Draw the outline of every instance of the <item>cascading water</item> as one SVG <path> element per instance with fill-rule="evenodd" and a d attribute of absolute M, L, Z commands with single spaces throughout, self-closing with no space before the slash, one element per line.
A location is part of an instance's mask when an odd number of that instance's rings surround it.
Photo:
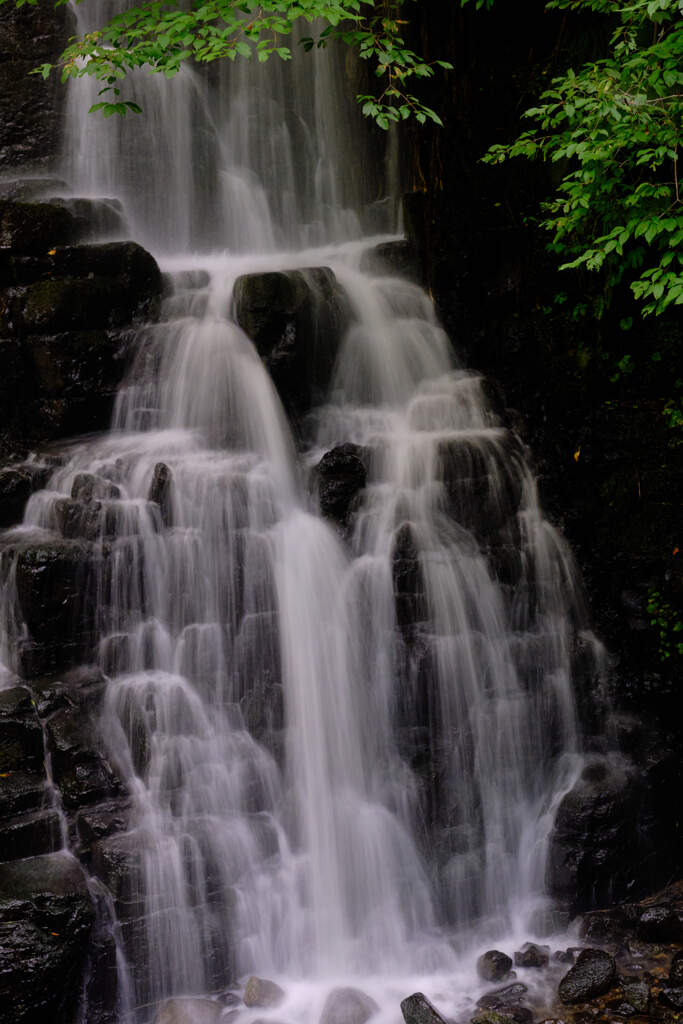
<path fill-rule="evenodd" d="M 186 252 L 210 248 L 243 252 L 272 251 L 285 246 L 302 246 L 356 238 L 369 228 L 374 232 L 392 229 L 394 207 L 383 188 L 384 169 L 365 133 L 358 131 L 358 113 L 353 97 L 358 85 L 358 71 L 316 48 L 309 56 L 286 65 L 277 58 L 265 64 L 241 60 L 209 80 L 186 67 L 170 81 L 161 75 L 133 74 L 125 87 L 144 110 L 144 116 L 107 119 L 87 116 L 91 106 L 98 101 L 101 82 L 86 78 L 70 87 L 62 159 L 63 175 L 78 196 L 114 196 L 122 201 L 139 240 L 157 252 Z M 83 33 L 102 23 L 113 13 L 111 0 L 94 0 L 86 7 L 74 7 L 78 32 Z M 296 32 L 289 44 L 296 52 L 300 35 Z"/>
<path fill-rule="evenodd" d="M 489 937 L 531 929 L 530 914 L 542 904 L 545 845 L 555 805 L 580 770 L 580 748 L 572 682 L 573 646 L 585 623 L 571 556 L 541 512 L 522 448 L 490 408 L 482 379 L 459 368 L 427 296 L 416 286 L 386 274 L 361 272 L 363 252 L 381 239 L 351 240 L 384 204 L 367 214 L 376 186 L 354 163 L 368 143 L 352 146 L 339 102 L 341 68 L 332 54 L 317 53 L 312 66 L 230 69 L 212 84 L 187 71 L 171 84 L 145 75 L 136 84 L 145 119 L 116 125 L 83 116 L 92 101 L 87 82 L 72 87 L 64 164 L 75 193 L 119 196 L 136 231 L 160 256 L 174 286 L 159 323 L 140 331 L 137 355 L 119 394 L 110 435 L 74 445 L 67 460 L 28 504 L 23 530 L 48 538 L 60 533 L 60 503 L 88 479 L 96 502 L 80 527 L 96 545 L 94 580 L 96 656 L 108 679 L 103 730 L 135 800 L 129 843 L 139 915 L 123 925 L 121 1020 L 152 1020 L 157 1002 L 172 994 L 215 993 L 253 972 L 279 979 L 287 994 L 276 1019 L 316 1024 L 325 993 L 340 979 L 352 977 L 379 1002 L 381 1018 L 395 1021 L 399 999 L 421 986 L 452 1015 L 475 984 L 471 956 Z M 233 288 L 240 274 L 328 266 L 347 295 L 351 315 L 327 400 L 304 423 L 307 450 L 300 459 L 280 399 L 253 345 L 233 319 Z M 344 537 L 316 512 L 307 472 L 333 445 L 356 444 L 368 471 L 352 531 Z M 11 639 L 20 633 L 10 563 L 3 576 L 5 618 L 0 656 L 9 662 Z"/>

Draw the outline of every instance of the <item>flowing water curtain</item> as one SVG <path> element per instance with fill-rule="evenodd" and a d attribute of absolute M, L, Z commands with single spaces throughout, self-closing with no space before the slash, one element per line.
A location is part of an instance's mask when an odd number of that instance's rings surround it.
<path fill-rule="evenodd" d="M 245 59 L 208 68 L 186 63 L 173 79 L 142 70 L 129 73 L 126 87 L 144 115 L 108 118 L 89 113 L 103 84 L 95 78 L 72 79 L 69 89 L 62 155 L 62 173 L 75 195 L 112 196 L 122 199 L 136 237 L 157 252 L 226 249 L 237 252 L 258 252 L 349 239 L 393 229 L 396 216 L 395 204 L 386 196 L 385 179 L 396 180 L 396 152 L 389 146 L 385 173 L 381 155 L 384 144 L 360 118 L 353 97 L 359 90 L 364 69 L 340 43 L 305 54 L 300 45 L 304 33 L 321 30 L 322 26 L 296 26 L 286 41 L 295 56 L 290 65 L 274 58 L 264 64 Z M 79 34 L 104 24 L 114 12 L 110 0 L 97 0 L 75 8 Z"/>
<path fill-rule="evenodd" d="M 148 137 L 139 139 L 141 121 L 77 123 L 77 90 L 88 86 L 75 81 L 66 147 L 74 185 L 119 194 L 130 207 L 133 228 L 156 247 L 259 249 L 267 254 L 215 258 L 186 256 L 182 271 L 172 275 L 161 322 L 139 331 L 136 357 L 118 395 L 111 434 L 79 444 L 28 506 L 25 524 L 53 541 L 64 528 L 63 502 L 82 504 L 73 529 L 86 534 L 92 561 L 94 656 L 109 677 L 103 729 L 133 797 L 131 829 L 114 840 L 127 855 L 129 898 L 120 909 L 121 946 L 140 1009 L 174 993 L 216 991 L 249 971 L 310 978 L 454 969 L 453 938 L 500 933 L 527 916 L 543 890 L 545 841 L 553 808 L 577 771 L 580 745 L 573 688 L 576 640 L 585 625 L 572 557 L 541 514 L 523 449 L 492 412 L 482 379 L 459 368 L 425 292 L 389 274 L 361 272 L 362 245 L 333 246 L 363 229 L 367 203 L 362 152 L 340 110 L 341 67 L 335 54 L 320 51 L 288 66 L 241 67 L 207 79 L 186 68 L 165 93 L 161 79 L 142 75 L 143 104 L 152 108 Z M 238 273 L 330 265 L 347 296 L 351 318 L 326 401 L 296 426 L 314 445 L 301 461 L 281 400 L 253 345 L 232 318 L 232 289 Z M 342 536 L 317 513 L 302 469 L 333 444 L 356 443 L 367 465 L 367 480 L 350 529 Z M 323 238 L 329 245 L 319 253 L 267 252 Z M 96 480 L 90 498 L 78 497 L 82 475 Z M 6 637 L 24 627 L 14 619 L 3 627 Z M 11 562 L 2 583 L 12 588 Z"/>

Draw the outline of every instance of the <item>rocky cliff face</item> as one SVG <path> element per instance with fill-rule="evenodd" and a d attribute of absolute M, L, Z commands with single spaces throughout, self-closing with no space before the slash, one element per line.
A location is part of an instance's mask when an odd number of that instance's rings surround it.
<path fill-rule="evenodd" d="M 68 6 L 54 7 L 50 5 L 26 5 L 18 10 L 12 2 L 0 5 L 0 175 L 17 166 L 34 170 L 50 168 L 58 146 L 62 122 L 64 92 L 56 76 L 46 84 L 41 77 L 30 74 L 37 66 L 55 61 L 64 48 L 73 28 L 73 18 Z"/>

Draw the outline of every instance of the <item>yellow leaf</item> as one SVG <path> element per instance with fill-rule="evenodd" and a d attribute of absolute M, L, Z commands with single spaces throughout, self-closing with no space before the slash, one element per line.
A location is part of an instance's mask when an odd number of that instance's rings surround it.
<path fill-rule="evenodd" d="M 581 448 L 580 445 L 574 453 L 573 456 L 575 462 L 578 462 L 581 452 Z"/>

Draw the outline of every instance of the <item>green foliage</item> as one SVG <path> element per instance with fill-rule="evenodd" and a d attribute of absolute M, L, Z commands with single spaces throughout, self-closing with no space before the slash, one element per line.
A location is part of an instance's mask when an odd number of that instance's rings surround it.
<path fill-rule="evenodd" d="M 657 631 L 659 638 L 659 655 L 662 661 L 667 661 L 674 655 L 683 656 L 683 623 L 678 612 L 663 597 L 660 592 L 651 588 L 648 592 L 648 599 L 647 612 L 651 616 L 650 625 Z"/>
<path fill-rule="evenodd" d="M 677 377 L 673 384 L 673 396 L 667 400 L 663 407 L 662 411 L 668 430 L 671 431 L 669 445 L 676 448 L 683 445 L 683 379 Z"/>
<path fill-rule="evenodd" d="M 679 0 L 550 0 L 549 8 L 591 12 L 609 18 L 613 28 L 608 55 L 554 79 L 537 104 L 523 115 L 534 123 L 510 145 L 492 145 L 483 160 L 496 164 L 513 157 L 540 158 L 560 165 L 563 177 L 555 196 L 543 206 L 543 226 L 553 233 L 549 248 L 563 261 L 560 268 L 583 268 L 604 273 L 607 292 L 623 280 L 628 282 L 644 313 L 660 313 L 671 305 L 683 305 L 683 198 L 679 182 L 679 157 L 683 132 L 683 21 Z"/>
<path fill-rule="evenodd" d="M 185 62 L 207 63 L 222 59 L 255 59 L 262 63 L 275 56 L 287 62 L 292 55 L 288 40 L 296 23 L 307 23 L 318 33 L 301 39 L 304 50 L 327 46 L 335 38 L 356 50 L 362 60 L 370 62 L 380 86 L 377 95 L 358 95 L 364 115 L 372 117 L 380 128 L 387 129 L 391 123 L 413 117 L 422 124 L 429 120 L 441 125 L 439 115 L 412 92 L 414 80 L 433 76 L 437 67 L 448 70 L 453 66 L 445 60 L 424 61 L 404 42 L 403 31 L 407 22 L 401 15 L 407 0 L 198 0 L 188 5 L 181 0 L 151 0 L 114 16 L 106 26 L 71 41 L 56 65 L 45 63 L 35 71 L 46 79 L 56 69 L 63 80 L 92 75 L 104 84 L 100 94 L 106 97 L 91 108 L 107 116 L 141 111 L 135 103 L 120 99 L 122 82 L 130 70 L 143 68 L 172 78 Z M 15 0 L 17 6 L 35 5 L 39 0 Z M 476 0 L 477 7 L 489 6 L 494 0 Z"/>

